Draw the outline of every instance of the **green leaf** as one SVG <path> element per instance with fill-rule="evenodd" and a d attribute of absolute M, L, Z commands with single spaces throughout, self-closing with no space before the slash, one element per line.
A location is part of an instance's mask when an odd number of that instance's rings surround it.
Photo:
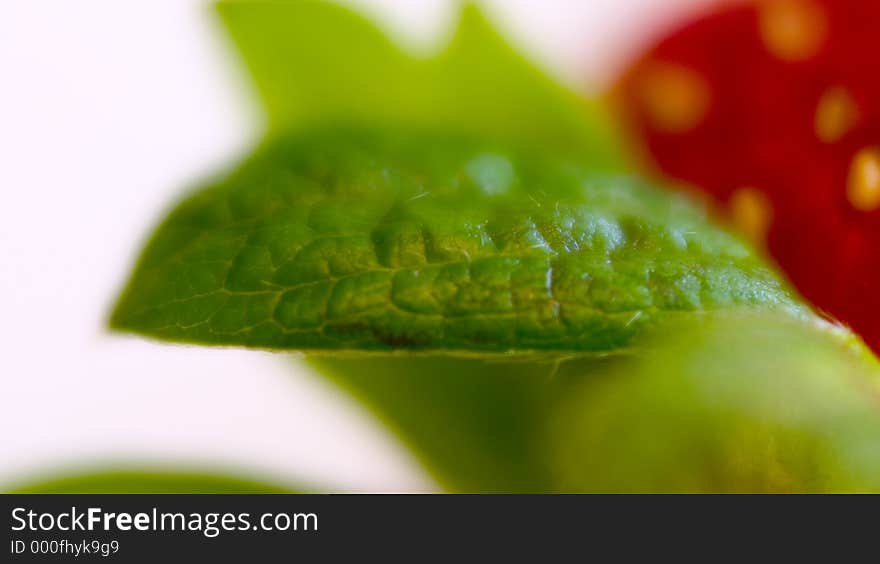
<path fill-rule="evenodd" d="M 584 379 L 557 408 L 549 441 L 560 488 L 567 491 L 610 492 L 880 492 L 880 371 L 869 351 L 849 333 L 818 323 L 805 323 L 783 317 L 729 314 L 667 327 L 654 343 L 645 344 L 652 352 L 622 360 Z"/>
<path fill-rule="evenodd" d="M 286 487 L 264 484 L 248 479 L 198 473 L 161 470 L 142 470 L 119 469 L 84 473 L 70 473 L 33 480 L 26 484 L 14 485 L 4 490 L 8 493 L 85 494 L 89 493 L 100 494 L 130 493 L 143 494 L 171 493 L 176 494 L 243 493 L 296 493 Z"/>
<path fill-rule="evenodd" d="M 643 328 L 669 317 L 722 308 L 757 306 L 798 309 L 776 277 L 738 241 L 717 228 L 685 200 L 624 176 L 597 176 L 579 166 L 543 154 L 515 152 L 494 144 L 447 136 L 329 128 L 287 137 L 268 144 L 235 172 L 186 199 L 167 218 L 148 245 L 111 319 L 113 328 L 181 342 L 309 351 L 418 351 L 454 353 L 528 351 L 565 353 L 621 350 Z"/>
<path fill-rule="evenodd" d="M 621 144 L 609 118 L 596 103 L 585 101 L 552 80 L 510 47 L 473 4 L 465 5 L 457 31 L 445 49 L 433 57 L 417 57 L 400 49 L 366 18 L 344 7 L 326 1 L 223 1 L 217 6 L 222 19 L 250 71 L 268 116 L 270 131 L 275 133 L 327 122 L 364 123 L 373 125 L 444 129 L 540 147 L 553 147 L 588 160 L 593 168 L 616 169 L 623 163 Z"/>
<path fill-rule="evenodd" d="M 421 357 L 311 357 L 308 363 L 364 403 L 409 446 L 446 491 L 474 493 L 519 492 L 688 492 L 875 491 L 880 483 L 880 412 L 875 405 L 880 382 L 876 360 L 852 334 L 813 318 L 807 321 L 763 313 L 719 312 L 703 317 L 665 323 L 637 342 L 640 354 L 571 359 L 554 362 Z"/>
<path fill-rule="evenodd" d="M 582 359 L 561 365 L 553 362 L 487 360 L 440 357 L 347 358 L 318 356 L 308 359 L 318 372 L 343 388 L 372 409 L 380 420 L 405 443 L 446 491 L 472 493 L 502 493 L 547 492 L 555 489 L 546 451 L 543 430 L 554 405 L 567 388 L 571 376 L 581 377 L 603 361 L 599 359 Z"/>

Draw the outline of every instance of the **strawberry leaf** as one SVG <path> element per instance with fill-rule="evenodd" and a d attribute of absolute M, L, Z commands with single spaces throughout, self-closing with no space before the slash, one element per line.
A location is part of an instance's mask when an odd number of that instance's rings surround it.
<path fill-rule="evenodd" d="M 689 202 L 628 177 L 596 175 L 564 159 L 506 149 L 496 144 L 445 136 L 329 128 L 274 140 L 229 176 L 194 193 L 170 214 L 147 247 L 111 319 L 114 328 L 179 342 L 309 351 L 381 351 L 404 350 L 461 353 L 523 351 L 581 352 L 620 350 L 641 329 L 670 316 L 723 308 L 757 306 L 797 308 L 780 281 L 737 240 L 714 227 Z"/>
<path fill-rule="evenodd" d="M 803 323 L 788 317 L 762 315 L 721 314 L 700 322 L 689 321 L 673 324 L 643 344 L 652 352 L 623 360 L 582 379 L 556 408 L 547 442 L 559 489 L 572 492 L 710 493 L 819 493 L 880 491 L 880 413 L 877 409 L 880 376 L 876 359 L 852 333 L 817 322 Z"/>
<path fill-rule="evenodd" d="M 623 160 L 619 142 L 607 115 L 595 103 L 584 100 L 549 78 L 507 44 L 473 4 L 465 4 L 457 30 L 446 47 L 433 57 L 419 57 L 403 51 L 364 17 L 342 6 L 326 2 L 277 0 L 273 1 L 226 1 L 218 4 L 219 13 L 252 76 L 268 116 L 270 133 L 329 122 L 444 129 L 540 147 L 551 147 L 588 160 L 592 168 L 619 169 Z"/>

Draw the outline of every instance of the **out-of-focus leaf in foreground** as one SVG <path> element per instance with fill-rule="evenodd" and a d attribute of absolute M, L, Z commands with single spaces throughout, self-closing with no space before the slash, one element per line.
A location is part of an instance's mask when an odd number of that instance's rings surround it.
<path fill-rule="evenodd" d="M 251 74 L 269 118 L 270 133 L 335 122 L 450 131 L 523 145 L 548 148 L 585 160 L 595 170 L 619 169 L 624 161 L 620 143 L 609 116 L 596 104 L 585 100 L 552 80 L 509 46 L 473 4 L 464 6 L 458 28 L 447 47 L 433 57 L 419 57 L 405 52 L 362 15 L 335 3 L 305 0 L 243 1 L 220 1 L 218 11 Z"/>
<path fill-rule="evenodd" d="M 190 196 L 171 213 L 150 241 L 112 317 L 113 327 L 173 341 L 303 351 L 422 351 L 455 353 L 529 351 L 562 353 L 618 350 L 643 328 L 669 317 L 735 307 L 777 307 L 798 309 L 776 276 L 735 239 L 713 225 L 688 201 L 628 177 L 597 175 L 571 162 L 535 152 L 521 153 L 488 143 L 447 136 L 327 128 L 274 140 L 231 175 Z"/>
<path fill-rule="evenodd" d="M 151 494 L 167 493 L 171 494 L 250 493 L 294 493 L 294 491 L 282 486 L 266 484 L 244 478 L 229 477 L 206 473 L 181 472 L 162 470 L 141 470 L 120 469 L 82 473 L 69 473 L 48 477 L 22 484 L 15 485 L 7 489 L 8 493 L 30 493 L 113 494 L 118 493 Z"/>
<path fill-rule="evenodd" d="M 734 315 L 671 327 L 651 347 L 651 352 L 612 365 L 588 378 L 559 406 L 552 427 L 553 460 L 561 489 L 568 491 L 611 492 L 880 492 L 880 374 L 875 360 L 854 336 L 781 317 Z"/>

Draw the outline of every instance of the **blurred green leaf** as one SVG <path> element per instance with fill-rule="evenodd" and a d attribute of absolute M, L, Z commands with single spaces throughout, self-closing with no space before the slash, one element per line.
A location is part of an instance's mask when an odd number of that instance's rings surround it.
<path fill-rule="evenodd" d="M 560 488 L 567 491 L 609 492 L 878 492 L 880 483 L 880 372 L 871 354 L 848 333 L 814 323 L 763 315 L 720 315 L 701 322 L 669 326 L 646 353 L 612 365 L 588 378 L 559 407 L 551 427 L 552 456 Z"/>
<path fill-rule="evenodd" d="M 114 328 L 181 342 L 309 351 L 377 351 L 408 350 L 471 353 L 611 351 L 626 347 L 635 334 L 667 317 L 736 306 L 798 308 L 774 274 L 733 237 L 710 225 L 702 213 L 683 199 L 629 177 L 598 176 L 567 161 L 533 152 L 523 153 L 457 137 L 330 128 L 276 139 L 231 175 L 189 197 L 170 214 L 147 247 L 111 319 Z"/>
<path fill-rule="evenodd" d="M 851 333 L 823 322 L 762 313 L 726 312 L 665 323 L 637 342 L 638 351 L 606 357 L 583 357 L 557 363 L 421 357 L 310 358 L 308 363 L 372 408 L 379 419 L 405 442 L 446 489 L 455 492 L 809 492 L 879 491 L 880 477 L 880 371 L 873 356 Z"/>
<path fill-rule="evenodd" d="M 531 361 L 495 361 L 442 357 L 397 357 L 375 358 L 312 357 L 307 361 L 321 373 L 367 405 L 411 449 L 437 481 L 448 491 L 474 493 L 548 492 L 555 489 L 542 432 L 552 407 L 565 392 L 573 375 L 579 377 L 604 361 L 597 359 L 582 359 L 563 364 Z"/>
<path fill-rule="evenodd" d="M 41 493 L 58 494 L 62 493 L 83 494 L 87 493 L 104 494 L 124 493 L 145 494 L 169 493 L 174 494 L 247 493 L 296 493 L 283 486 L 263 484 L 249 479 L 197 473 L 162 470 L 140 470 L 118 469 L 80 473 L 71 472 L 35 480 L 25 484 L 14 485 L 4 489 L 7 493 Z"/>
<path fill-rule="evenodd" d="M 218 3 L 219 13 L 252 75 L 269 118 L 269 125 L 273 133 L 326 122 L 361 123 L 451 131 L 532 146 L 550 147 L 587 160 L 594 169 L 619 169 L 625 160 L 609 116 L 597 104 L 583 100 L 545 75 L 508 45 L 473 4 L 465 5 L 457 31 L 448 46 L 434 57 L 422 58 L 406 53 L 359 13 L 329 2 L 302 0 L 226 1 Z"/>

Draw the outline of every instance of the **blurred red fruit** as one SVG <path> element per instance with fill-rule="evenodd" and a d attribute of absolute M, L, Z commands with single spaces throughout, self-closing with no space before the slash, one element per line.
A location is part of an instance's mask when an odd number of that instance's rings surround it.
<path fill-rule="evenodd" d="M 654 45 L 628 69 L 614 89 L 628 125 L 660 171 L 706 190 L 727 208 L 734 222 L 776 259 L 798 289 L 819 308 L 855 328 L 876 351 L 880 351 L 880 290 L 880 246 L 880 0 L 766 0 L 757 2 L 727 4 L 708 15 L 687 24 Z"/>

